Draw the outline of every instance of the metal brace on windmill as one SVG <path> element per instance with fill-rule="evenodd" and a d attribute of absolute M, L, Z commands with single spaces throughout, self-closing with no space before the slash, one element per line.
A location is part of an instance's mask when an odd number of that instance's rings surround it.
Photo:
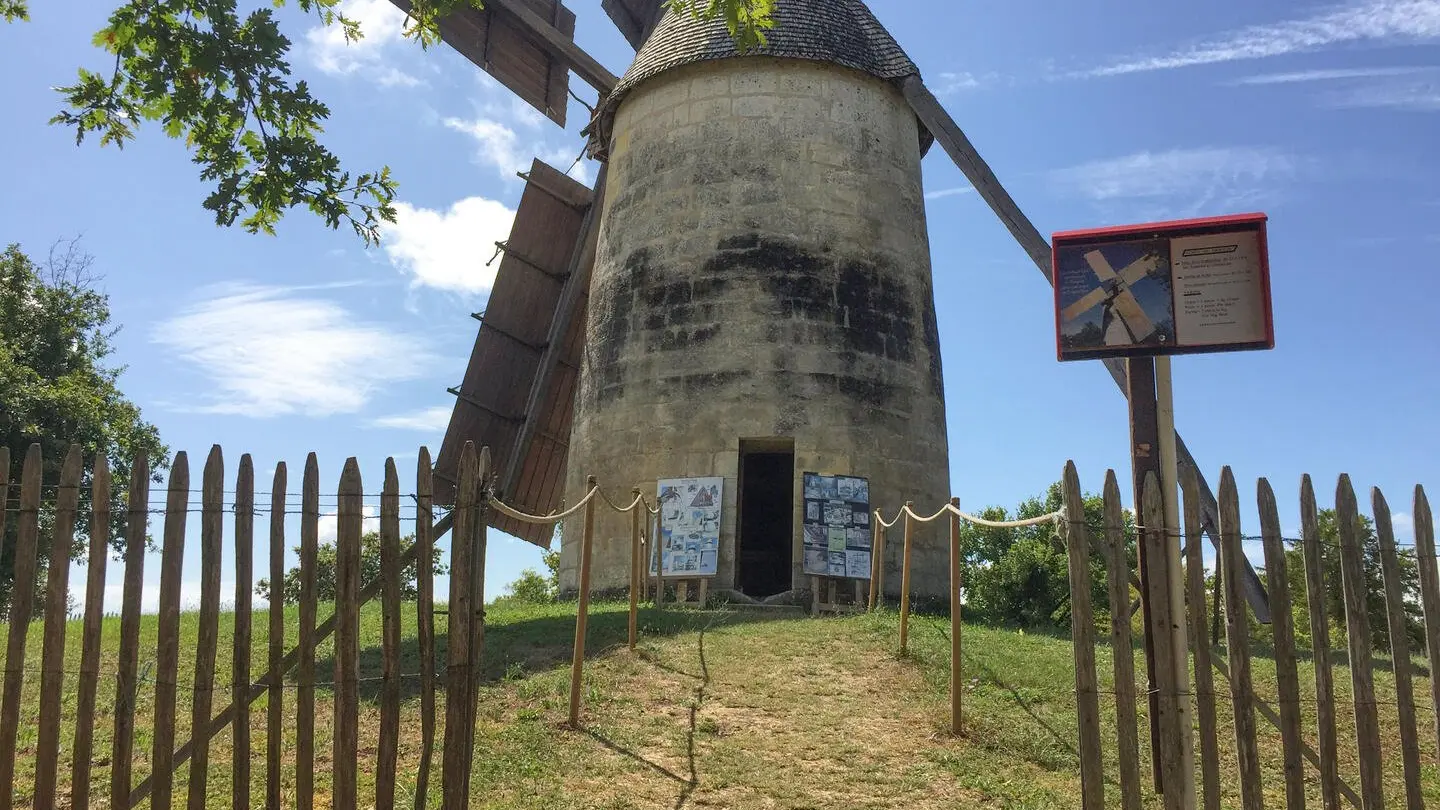
<path fill-rule="evenodd" d="M 665 10 L 662 0 L 602 0 L 602 7 L 638 54 L 621 78 L 574 44 L 575 16 L 557 0 L 485 0 L 485 10 L 463 9 L 440 21 L 443 40 L 563 127 L 572 71 L 599 94 L 587 134 L 589 155 L 602 162 L 593 190 L 537 160 L 530 172 L 487 306 L 437 462 L 437 503 L 453 500 L 453 473 L 465 441 L 493 448 L 499 490 L 516 506 L 541 514 L 576 500 L 588 474 L 622 487 L 678 475 L 722 477 L 726 482 L 718 587 L 745 589 L 751 582 L 802 582 L 797 499 L 747 501 L 745 482 L 766 478 L 773 461 L 788 459 L 795 490 L 806 466 L 868 478 L 874 504 L 948 499 L 948 445 L 920 161 L 932 143 L 942 146 L 1052 284 L 1051 245 L 1031 224 L 921 78 L 920 70 L 861 0 L 778 0 L 766 45 L 741 54 L 720 19 L 706 24 Z M 598 589 L 623 587 L 628 577 L 628 528 L 621 519 L 597 526 L 594 577 Z M 944 593 L 944 543 L 917 536 L 918 593 Z M 1201 480 L 1204 527 L 1215 543 L 1219 510 L 1184 441 L 1175 436 L 1179 461 Z M 745 514 L 787 514 L 779 537 L 745 537 Z M 547 548 L 552 534 L 492 513 L 494 527 Z M 1269 621 L 1259 577 L 1247 568 L 1243 584 L 1257 619 Z M 568 536 L 562 547 L 562 591 L 576 588 L 574 544 Z M 1123 392 L 1128 384 L 1122 359 L 1105 362 Z"/>

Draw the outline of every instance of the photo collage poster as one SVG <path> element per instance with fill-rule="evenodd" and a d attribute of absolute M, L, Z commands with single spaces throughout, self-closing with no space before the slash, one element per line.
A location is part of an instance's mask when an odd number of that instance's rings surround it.
<path fill-rule="evenodd" d="M 806 472 L 804 476 L 803 497 L 804 504 L 803 531 L 804 573 L 811 575 L 867 580 L 871 578 L 871 522 L 869 484 L 867 479 L 850 476 L 829 476 Z"/>
<path fill-rule="evenodd" d="M 664 479 L 658 482 L 657 495 L 659 506 L 659 542 L 657 546 L 662 577 L 715 577 L 718 572 L 718 555 L 722 508 L 723 477 Z M 655 573 L 656 561 L 651 559 L 651 574 Z"/>

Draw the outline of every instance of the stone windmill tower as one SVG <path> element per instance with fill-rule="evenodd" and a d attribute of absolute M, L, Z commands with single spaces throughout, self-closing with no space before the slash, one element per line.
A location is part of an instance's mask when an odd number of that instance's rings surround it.
<path fill-rule="evenodd" d="M 582 495 L 586 475 L 605 481 L 650 483 L 662 478 L 715 476 L 725 479 L 717 586 L 763 597 L 801 584 L 801 477 L 804 471 L 866 476 L 874 504 L 939 503 L 950 497 L 944 395 L 921 176 L 921 154 L 931 141 L 896 84 L 919 71 L 864 5 L 856 0 L 788 0 L 777 5 L 776 25 L 762 50 L 740 55 L 723 24 L 667 14 L 601 108 L 592 136 L 593 153 L 608 161 L 609 173 L 589 298 L 584 359 L 571 436 L 567 494 Z M 629 517 L 610 514 L 597 525 L 594 578 L 597 587 L 622 587 L 628 579 Z M 928 543 L 917 550 L 915 586 L 943 594 L 949 569 Z M 573 587 L 573 544 L 567 536 L 562 555 L 562 588 Z"/>
<path fill-rule="evenodd" d="M 585 477 L 594 475 L 614 496 L 670 478 L 721 477 L 724 485 L 716 586 L 763 596 L 801 584 L 801 478 L 804 472 L 860 475 L 870 480 L 870 502 L 890 510 L 907 500 L 935 507 L 950 496 L 944 398 L 920 162 L 932 142 L 940 144 L 1050 281 L 1050 249 L 919 76 L 919 70 L 861 0 L 776 0 L 774 25 L 761 49 L 740 54 L 721 21 L 708 24 L 663 11 L 663 0 L 602 0 L 601 5 L 638 54 L 619 78 L 574 44 L 575 16 L 558 0 L 485 0 L 486 10 L 463 9 L 440 22 L 445 41 L 558 124 L 564 125 L 570 72 L 598 91 L 599 104 L 587 129 L 589 152 L 602 162 L 594 191 L 537 160 L 527 182 L 482 323 L 436 465 L 438 504 L 453 503 L 453 472 L 465 441 L 493 449 L 498 490 L 508 502 L 534 513 L 548 513 L 583 496 Z M 593 587 L 604 590 L 628 584 L 629 520 L 602 509 L 595 537 Z M 917 594 L 943 594 L 949 586 L 943 543 L 930 529 L 917 532 L 912 586 Z M 578 526 L 572 520 L 562 546 L 561 590 L 576 589 Z M 491 525 L 548 549 L 552 535 L 496 513 Z M 1201 475 L 1205 531 L 1217 538 L 1218 510 Z M 1258 617 L 1269 616 L 1258 579 L 1251 570 L 1244 583 Z M 1106 361 L 1113 378 L 1126 391 L 1124 363 Z M 899 543 L 891 543 L 885 566 L 898 570 Z M 1180 464 L 1196 467 L 1177 434 Z M 887 591 L 898 591 L 898 577 L 886 576 Z"/>

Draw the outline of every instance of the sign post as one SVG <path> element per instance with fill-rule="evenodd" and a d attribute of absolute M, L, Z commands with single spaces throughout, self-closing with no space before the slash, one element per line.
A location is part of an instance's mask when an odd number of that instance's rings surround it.
<path fill-rule="evenodd" d="M 1184 609 L 1173 394 L 1170 355 L 1272 349 L 1274 341 L 1265 214 L 1249 214 L 1055 233 L 1051 239 L 1058 359 L 1064 361 L 1121 357 L 1127 361 L 1132 473 L 1137 514 L 1148 474 L 1161 482 L 1165 526 L 1140 526 L 1138 549 L 1150 712 L 1155 787 L 1169 806 L 1190 807 L 1195 798 L 1189 694 L 1188 655 Z M 1179 784 L 1164 784 L 1161 761 L 1180 763 L 1173 773 Z M 1161 721 L 1162 693 L 1174 710 Z M 1156 645 L 1156 637 L 1163 633 L 1168 643 Z M 1157 647 L 1171 654 L 1157 657 Z"/>

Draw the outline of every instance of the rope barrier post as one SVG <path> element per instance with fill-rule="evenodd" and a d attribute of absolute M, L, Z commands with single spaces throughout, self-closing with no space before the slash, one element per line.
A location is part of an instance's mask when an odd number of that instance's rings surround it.
<path fill-rule="evenodd" d="M 910 601 L 911 573 L 911 559 L 912 541 L 914 521 L 912 517 L 913 502 L 907 501 L 904 510 L 904 535 L 902 557 L 902 576 L 900 626 L 900 652 L 902 656 L 908 655 L 908 625 Z"/>
<path fill-rule="evenodd" d="M 876 522 L 880 532 L 876 537 L 876 581 L 870 590 L 873 597 L 870 601 L 870 607 L 886 607 L 886 525 L 880 522 L 880 510 L 876 509 Z"/>
<path fill-rule="evenodd" d="M 586 503 L 581 550 L 581 561 L 577 613 L 570 689 L 569 724 L 572 729 L 579 729 L 579 719 L 586 629 L 587 625 L 595 509 L 594 499 L 590 498 Z M 597 486 L 594 475 L 587 478 L 587 491 L 593 492 Z"/>
<path fill-rule="evenodd" d="M 951 638 L 951 718 L 952 734 L 960 735 L 962 726 L 962 704 L 963 682 L 961 655 L 962 645 L 961 601 L 960 596 L 962 583 L 959 502 L 958 497 L 951 499 L 950 528 L 950 582 Z"/>
<path fill-rule="evenodd" d="M 641 543 L 640 515 L 643 508 L 640 488 L 634 488 L 633 493 L 635 502 L 632 506 L 631 513 L 632 532 L 628 632 L 628 647 L 631 652 L 635 651 L 637 640 L 637 620 L 640 583 Z"/>
<path fill-rule="evenodd" d="M 879 545 L 879 533 L 884 531 L 877 523 L 872 537 L 871 565 L 868 596 L 867 601 L 867 610 L 873 612 L 876 605 L 876 587 L 878 580 L 878 570 L 881 565 L 881 561 Z"/>

